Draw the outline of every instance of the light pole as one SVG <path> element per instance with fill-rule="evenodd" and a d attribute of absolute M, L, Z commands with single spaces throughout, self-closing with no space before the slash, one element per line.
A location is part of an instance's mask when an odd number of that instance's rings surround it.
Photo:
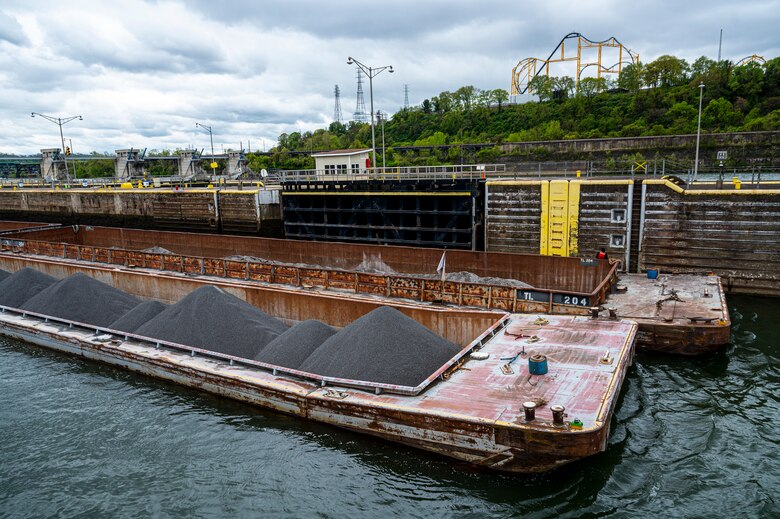
<path fill-rule="evenodd" d="M 62 128 L 63 125 L 76 119 L 83 120 L 82 116 L 73 116 L 65 118 L 57 118 L 39 113 L 33 111 L 30 116 L 34 118 L 36 115 L 56 124 L 59 126 L 59 131 L 60 131 L 62 150 L 64 155 L 65 150 L 64 139 Z M 69 182 L 70 179 L 69 170 L 68 168 L 67 157 L 65 157 L 66 178 Z"/>
<path fill-rule="evenodd" d="M 377 110 L 377 117 L 381 123 L 382 135 L 382 172 L 385 173 L 385 139 L 384 124 L 385 120 L 384 115 L 381 111 Z"/>
<path fill-rule="evenodd" d="M 69 145 L 70 155 L 73 155 L 74 153 L 72 142 L 72 139 L 69 138 Z M 74 179 L 77 179 L 77 173 L 75 159 L 73 159 Z M 66 163 L 67 161 L 67 155 L 69 154 L 66 154 Z"/>
<path fill-rule="evenodd" d="M 196 122 L 196 127 L 199 127 L 204 129 L 207 130 L 210 136 L 211 152 L 211 161 L 210 165 L 212 170 L 212 174 L 215 168 L 213 167 L 214 161 L 214 154 L 213 139 L 212 128 L 211 126 L 207 126 L 200 123 Z"/>
<path fill-rule="evenodd" d="M 394 71 L 391 65 L 374 68 L 365 65 L 351 57 L 348 57 L 347 65 L 355 64 L 369 77 L 370 103 L 370 108 L 372 116 L 371 119 L 372 143 L 373 161 L 372 166 L 376 167 L 375 133 L 373 97 L 373 78 L 386 69 L 392 74 Z"/>
<path fill-rule="evenodd" d="M 699 151 L 700 137 L 701 121 L 702 105 L 704 84 L 702 82 L 699 86 L 700 92 L 700 98 L 698 115 L 697 134 L 695 160 L 693 178 L 694 182 L 697 178 L 699 159 Z"/>

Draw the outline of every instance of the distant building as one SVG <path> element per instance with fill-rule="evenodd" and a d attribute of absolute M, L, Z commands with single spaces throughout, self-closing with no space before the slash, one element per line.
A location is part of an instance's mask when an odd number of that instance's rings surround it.
<path fill-rule="evenodd" d="M 313 153 L 312 156 L 315 160 L 315 168 L 319 173 L 323 172 L 327 174 L 343 174 L 350 173 L 354 174 L 365 173 L 367 167 L 370 167 L 370 154 L 373 149 L 344 149 Z"/>

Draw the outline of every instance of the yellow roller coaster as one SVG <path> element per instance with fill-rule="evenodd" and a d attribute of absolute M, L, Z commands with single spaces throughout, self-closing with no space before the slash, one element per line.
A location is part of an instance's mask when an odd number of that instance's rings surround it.
<path fill-rule="evenodd" d="M 754 62 L 760 65 L 765 65 L 766 61 L 764 57 L 756 54 L 754 54 L 741 59 L 735 65 L 736 67 L 748 64 Z"/>
<path fill-rule="evenodd" d="M 546 60 L 538 58 L 526 58 L 520 61 L 512 70 L 511 95 L 520 95 L 529 91 L 529 85 L 532 79 L 541 74 L 550 76 L 550 64 L 563 62 L 576 61 L 576 73 L 575 80 L 578 87 L 582 72 L 589 67 L 595 67 L 597 79 L 606 74 L 620 74 L 623 64 L 637 64 L 640 56 L 621 44 L 616 38 L 612 37 L 602 41 L 593 41 L 578 33 L 573 32 L 566 35 L 559 43 Z M 618 61 L 610 66 L 605 66 L 602 61 L 604 48 L 616 48 L 618 53 Z M 567 49 L 571 50 L 571 44 L 566 42 L 576 39 L 576 54 L 571 51 L 567 56 Z"/>

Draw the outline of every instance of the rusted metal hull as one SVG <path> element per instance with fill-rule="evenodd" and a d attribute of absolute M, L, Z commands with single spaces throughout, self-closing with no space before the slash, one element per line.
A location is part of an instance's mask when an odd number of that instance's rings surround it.
<path fill-rule="evenodd" d="M 626 292 L 610 296 L 609 304 L 616 308 L 618 315 L 635 320 L 639 324 L 638 345 L 641 350 L 688 356 L 698 356 L 723 349 L 730 341 L 731 320 L 721 280 L 719 276 L 681 275 L 664 275 L 652 281 L 644 275 L 622 275 L 619 282 L 626 287 Z"/>
<path fill-rule="evenodd" d="M 604 303 L 616 276 L 617 265 L 600 262 L 583 266 L 579 259 L 547 256 L 453 251 L 446 251 L 447 272 L 467 271 L 481 276 L 521 280 L 534 288 L 520 289 L 501 284 L 446 281 L 422 275 L 435 273 L 443 251 L 433 249 L 307 242 L 299 241 L 81 226 L 21 233 L 2 241 L 2 248 L 28 254 L 203 275 L 295 286 L 375 295 L 390 299 L 404 299 L 461 306 L 486 308 L 519 313 L 534 312 L 586 315 L 587 307 Z M 354 268 L 367 260 L 381 262 L 397 273 L 361 272 Z M 160 247 L 175 252 L 164 254 L 143 251 L 153 247 Z M 268 261 L 258 262 L 231 258 L 238 256 L 260 257 Z"/>
<path fill-rule="evenodd" d="M 182 348 L 155 348 L 154 342 L 96 331 L 6 310 L 0 313 L 0 333 L 52 349 L 73 354 L 273 410 L 376 436 L 491 469 L 512 472 L 542 472 L 600 452 L 606 448 L 610 421 L 624 376 L 632 359 L 636 325 L 629 322 L 599 322 L 577 317 L 551 317 L 548 329 L 538 326 L 539 344 L 525 347 L 557 354 L 551 377 L 531 375 L 519 362 L 509 375 L 498 370 L 505 360 L 501 357 L 518 349 L 517 337 L 491 329 L 491 336 L 476 345 L 490 360 L 479 361 L 466 358 L 420 395 L 376 394 L 356 389 L 316 383 L 266 369 L 252 361 L 234 362 Z M 555 425 L 544 400 L 566 404 L 585 423 L 581 430 L 572 427 L 571 419 Z M 525 420 L 519 407 L 523 400 L 536 398 L 541 404 L 533 421 Z M 529 328 L 529 316 L 511 316 L 506 331 Z M 597 345 L 590 339 L 602 329 Z M 606 346 L 608 362 L 601 357 Z"/>
<path fill-rule="evenodd" d="M 729 341 L 730 322 L 722 286 L 713 287 L 718 304 L 717 325 L 689 321 L 682 313 L 670 321 L 657 314 L 653 305 L 638 306 L 631 301 L 631 311 L 623 312 L 622 295 L 612 293 L 617 283 L 616 265 L 596 261 L 585 267 L 578 259 L 518 254 L 447 251 L 447 269 L 469 271 L 485 276 L 512 278 L 550 284 L 524 289 L 502 285 L 446 281 L 401 273 L 393 274 L 358 272 L 353 269 L 368 257 L 376 259 L 401 272 L 426 272 L 435 270 L 443 251 L 395 247 L 303 242 L 297 241 L 93 227 L 65 228 L 17 233 L 0 241 L 0 257 L 21 254 L 30 259 L 40 257 L 70 265 L 80 264 L 104 267 L 144 269 L 152 273 L 214 278 L 211 282 L 239 283 L 245 281 L 254 286 L 276 287 L 285 292 L 300 290 L 328 293 L 343 299 L 372 298 L 389 302 L 431 304 L 445 308 L 475 308 L 516 313 L 544 313 L 568 315 L 588 315 L 591 306 L 619 306 L 619 314 L 638 321 L 640 326 L 639 345 L 645 350 L 696 356 L 721 348 Z M 272 261 L 263 263 L 229 258 L 238 255 L 258 256 Z M 697 315 L 712 316 L 705 303 L 694 308 Z M 177 252 L 168 254 L 143 251 L 154 246 Z M 627 297 L 633 299 L 647 292 L 630 291 Z M 247 298 L 262 308 L 264 302 Z"/>
<path fill-rule="evenodd" d="M 687 356 L 698 356 L 722 350 L 730 341 L 730 327 L 726 325 L 694 325 L 683 327 L 660 323 L 640 322 L 640 330 L 638 334 L 638 348 L 646 351 Z"/>

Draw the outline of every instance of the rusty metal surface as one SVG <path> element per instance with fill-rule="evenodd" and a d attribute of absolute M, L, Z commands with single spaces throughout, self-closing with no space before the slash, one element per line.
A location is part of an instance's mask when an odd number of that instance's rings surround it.
<path fill-rule="evenodd" d="M 313 383 L 269 370 L 172 350 L 81 329 L 0 312 L 0 332 L 24 340 L 237 399 L 271 409 L 370 434 L 498 470 L 518 472 L 544 471 L 606 449 L 608 426 L 622 382 L 632 358 L 636 324 L 626 321 L 602 322 L 581 317 L 545 316 L 546 324 L 539 324 L 534 317 L 513 315 L 507 328 L 486 341 L 480 352 L 488 356 L 485 360 L 468 359 L 422 394 L 415 396 L 376 394 L 356 389 L 333 386 L 320 387 Z M 549 356 L 549 372 L 544 375 L 529 375 L 526 355 L 539 352 Z M 563 404 L 569 414 L 562 425 L 553 425 L 549 405 Z M 529 400 L 539 402 L 535 420 L 527 422 L 520 411 L 521 402 Z M 501 370 L 505 357 L 525 350 L 526 356 L 515 362 L 509 375 Z M 581 431 L 571 428 L 575 417 L 583 422 Z M 537 340 L 517 336 L 525 334 L 537 336 Z"/>
<path fill-rule="evenodd" d="M 37 222 L 4 221 L 0 221 L 0 235 L 9 231 L 17 231 L 47 227 L 51 226 L 52 224 Z M 59 226 L 58 223 L 54 225 Z"/>
<path fill-rule="evenodd" d="M 626 287 L 626 291 L 608 296 L 607 306 L 614 307 L 621 318 L 633 319 L 639 323 L 640 330 L 638 338 L 639 347 L 647 350 L 686 355 L 698 355 L 717 350 L 725 346 L 729 342 L 731 322 L 720 278 L 715 276 L 677 274 L 673 275 L 661 275 L 655 280 L 648 279 L 645 274 L 622 274 L 618 284 Z"/>
<path fill-rule="evenodd" d="M 458 346 L 464 347 L 489 328 L 501 317 L 501 312 L 475 309 L 447 308 L 423 303 L 392 301 L 367 295 L 352 295 L 348 297 L 327 291 L 276 285 L 264 285 L 244 280 L 238 280 L 219 277 L 183 274 L 175 271 L 160 271 L 142 267 L 111 266 L 88 263 L 74 259 L 59 259 L 25 255 L 0 253 L 0 268 L 12 273 L 25 267 L 31 267 L 59 279 L 78 273 L 85 274 L 143 299 L 154 299 L 168 304 L 177 302 L 192 291 L 206 284 L 216 285 L 270 314 L 292 323 L 310 319 L 318 319 L 336 327 L 343 327 L 369 312 L 381 306 L 392 306 Z"/>
<path fill-rule="evenodd" d="M 419 276 L 436 273 L 442 250 L 401 247 L 322 243 L 230 236 L 78 226 L 59 229 L 18 233 L 15 238 L 24 242 L 20 250 L 33 254 L 59 256 L 65 243 L 65 257 L 94 261 L 159 268 L 164 263 L 181 271 L 283 284 L 341 289 L 387 297 L 489 308 L 513 312 L 538 311 L 584 314 L 584 308 L 603 302 L 618 265 L 602 263 L 583 265 L 579 259 L 546 256 L 462 251 L 446 251 L 447 272 L 468 271 L 480 276 L 514 279 L 533 285 L 533 298 L 526 301 L 524 292 L 506 286 L 448 281 L 442 285 L 441 281 Z M 368 274 L 354 270 L 366 260 L 386 265 L 398 274 Z M 236 256 L 251 256 L 278 263 L 274 264 L 225 259 Z M 159 246 L 174 253 L 170 255 L 150 254 L 138 251 Z M 580 304 L 565 304 L 565 296 L 576 297 Z"/>

